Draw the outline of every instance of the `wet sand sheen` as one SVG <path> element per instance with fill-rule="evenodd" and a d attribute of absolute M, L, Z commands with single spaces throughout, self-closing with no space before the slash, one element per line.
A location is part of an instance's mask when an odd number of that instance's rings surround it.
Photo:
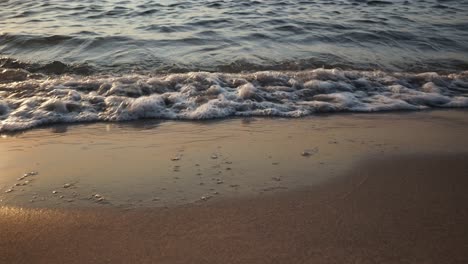
<path fill-rule="evenodd" d="M 468 144 L 466 111 L 432 111 L 428 112 L 401 114 L 332 115 L 298 119 L 236 119 L 208 122 L 139 122 L 123 124 L 89 124 L 73 126 L 57 126 L 34 130 L 0 139 L 0 154 L 3 158 L 0 162 L 0 204 L 9 206 L 44 207 L 77 207 L 100 206 L 129 208 L 138 207 L 160 207 L 202 202 L 231 197 L 254 196 L 319 184 L 345 172 L 356 163 L 370 156 L 388 157 L 395 155 L 425 153 L 449 153 L 465 151 Z M 38 172 L 38 175 L 22 177 L 27 172 Z"/>
<path fill-rule="evenodd" d="M 426 154 L 370 159 L 360 163 L 338 180 L 302 190 L 254 198 L 230 199 L 195 205 L 181 206 L 169 209 L 138 209 L 127 211 L 108 209 L 101 210 L 81 209 L 58 210 L 54 209 L 22 209 L 11 207 L 0 207 L 0 263 L 7 263 L 466 263 L 468 259 L 468 206 L 466 202 L 468 198 L 468 153 L 459 153 L 438 155 Z"/>

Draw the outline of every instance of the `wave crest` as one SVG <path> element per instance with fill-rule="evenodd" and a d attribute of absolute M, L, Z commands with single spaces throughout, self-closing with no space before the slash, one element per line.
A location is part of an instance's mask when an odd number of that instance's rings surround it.
<path fill-rule="evenodd" d="M 468 71 L 450 74 L 426 73 L 417 74 L 407 73 L 393 73 L 378 71 L 347 71 L 336 69 L 321 69 L 291 72 L 269 71 L 236 74 L 199 72 L 160 75 L 140 74 L 112 75 L 94 75 L 86 76 L 72 75 L 50 76 L 29 72 L 23 69 L 2 69 L 0 73 L 0 132 L 22 130 L 45 124 L 69 122 L 108 121 L 122 121 L 149 118 L 194 120 L 201 119 L 222 118 L 232 116 L 266 116 L 299 117 L 321 112 L 369 112 L 399 110 L 418 110 L 436 107 L 468 107 Z"/>

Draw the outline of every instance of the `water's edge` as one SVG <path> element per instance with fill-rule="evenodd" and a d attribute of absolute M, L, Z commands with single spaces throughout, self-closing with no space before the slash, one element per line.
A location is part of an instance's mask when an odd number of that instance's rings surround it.
<path fill-rule="evenodd" d="M 102 74 L 82 76 L 73 74 L 51 75 L 30 72 L 24 69 L 0 69 L 0 132 L 23 130 L 45 124 L 103 121 L 123 121 L 145 119 L 198 120 L 238 116 L 259 116 L 300 117 L 317 113 L 340 112 L 371 112 L 405 110 L 421 110 L 435 108 L 459 108 L 468 107 L 468 72 L 442 74 L 434 72 L 420 73 L 394 73 L 390 72 L 329 69 L 320 68 L 306 71 L 265 71 L 250 73 L 194 72 L 174 74 Z"/>

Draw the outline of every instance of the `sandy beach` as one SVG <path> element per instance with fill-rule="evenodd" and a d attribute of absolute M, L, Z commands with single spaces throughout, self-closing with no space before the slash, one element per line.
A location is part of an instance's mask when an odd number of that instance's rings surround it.
<path fill-rule="evenodd" d="M 315 188 L 259 198 L 220 201 L 199 206 L 185 206 L 168 209 L 142 209 L 127 211 L 77 209 L 73 210 L 23 209 L 4 207 L 0 208 L 1 244 L 0 259 L 2 263 L 465 263 L 468 259 L 468 205 L 467 153 L 451 155 L 408 156 L 362 163 L 340 181 Z"/>
<path fill-rule="evenodd" d="M 268 1 L 202 0 L 126 1 L 0 0 L 0 264 L 263 264 L 468 264 L 468 1 L 430 0 Z"/>
<path fill-rule="evenodd" d="M 468 164 L 466 111 L 428 111 L 430 112 L 321 116 L 315 119 L 257 120 L 243 121 L 244 129 L 233 132 L 230 126 L 238 125 L 241 120 L 231 120 L 206 124 L 180 123 L 159 124 L 159 128 L 143 129 L 139 126 L 115 128 L 105 136 L 90 132 L 107 124 L 93 124 L 72 126 L 58 134 L 53 132 L 58 127 L 38 129 L 2 138 L 1 155 L 10 159 L 2 165 L 2 191 L 14 183 L 19 172 L 26 170 L 38 170 L 29 185 L 19 187 L 10 193 L 3 193 L 0 214 L 0 263 L 466 263 L 468 259 L 468 173 Z M 64 179 L 59 176 L 68 171 L 80 171 L 76 158 L 96 159 L 101 156 L 104 163 L 109 152 L 116 165 L 90 177 Z M 182 137 L 184 125 L 190 131 L 196 126 L 206 126 L 200 137 L 217 138 L 216 145 L 203 148 L 190 137 Z M 119 170 L 129 167 L 135 169 L 134 178 L 123 181 L 120 176 L 113 181 L 108 178 Z M 162 156 L 152 155 L 153 165 L 145 158 L 151 149 L 140 146 L 140 140 L 154 142 Z M 134 137 L 131 146 L 121 151 L 106 150 L 105 140 L 114 147 L 130 143 L 121 141 L 131 133 Z M 167 171 L 168 177 L 137 177 L 155 169 L 153 166 Z M 200 179 L 194 172 L 194 163 L 204 168 L 205 186 L 198 183 Z M 108 203 L 99 203 L 89 198 L 98 189 L 108 199 Z M 68 199 L 76 193 L 73 202 L 63 201 L 50 192 L 55 188 Z M 122 151 L 128 156 L 138 156 L 142 163 L 123 162 Z M 159 202 L 151 199 L 155 194 L 147 190 L 163 185 L 168 188 L 163 191 L 158 187 Z M 54 164 L 54 152 L 63 153 L 63 148 L 70 152 Z M 94 142 L 84 149 L 77 142 L 78 138 Z M 275 123 L 279 125 L 270 131 L 257 130 Z M 27 201 L 34 193 L 43 198 L 31 203 Z M 90 171 L 97 170 L 99 163 L 89 162 Z M 74 182 L 72 189 L 61 187 L 64 182 Z M 240 151 L 247 147 L 238 142 L 248 142 L 249 151 Z M 28 146 L 28 151 L 10 151 Z M 133 191 L 118 191 L 124 185 Z M 201 195 L 209 195 L 211 199 L 201 200 Z M 222 162 L 222 173 L 213 178 L 212 174 L 218 174 Z M 173 172 L 175 162 L 181 171 Z M 170 160 L 179 153 L 179 161 Z M 213 160 L 213 149 L 219 157 Z M 174 136 L 169 141 L 166 132 Z M 182 146 L 184 152 L 175 151 Z M 51 155 L 38 155 L 45 152 Z"/>

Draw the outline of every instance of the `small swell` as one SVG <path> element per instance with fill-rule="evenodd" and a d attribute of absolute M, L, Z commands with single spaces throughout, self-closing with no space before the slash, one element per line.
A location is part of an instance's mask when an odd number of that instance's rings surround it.
<path fill-rule="evenodd" d="M 86 64 L 75 64 L 71 65 L 58 61 L 54 61 L 47 63 L 30 63 L 6 57 L 0 57 L 0 72 L 2 68 L 7 69 L 21 69 L 26 71 L 30 73 L 55 74 L 71 74 L 89 75 L 94 71 L 93 67 Z M 5 80 L 0 79 L 0 83 Z"/>

